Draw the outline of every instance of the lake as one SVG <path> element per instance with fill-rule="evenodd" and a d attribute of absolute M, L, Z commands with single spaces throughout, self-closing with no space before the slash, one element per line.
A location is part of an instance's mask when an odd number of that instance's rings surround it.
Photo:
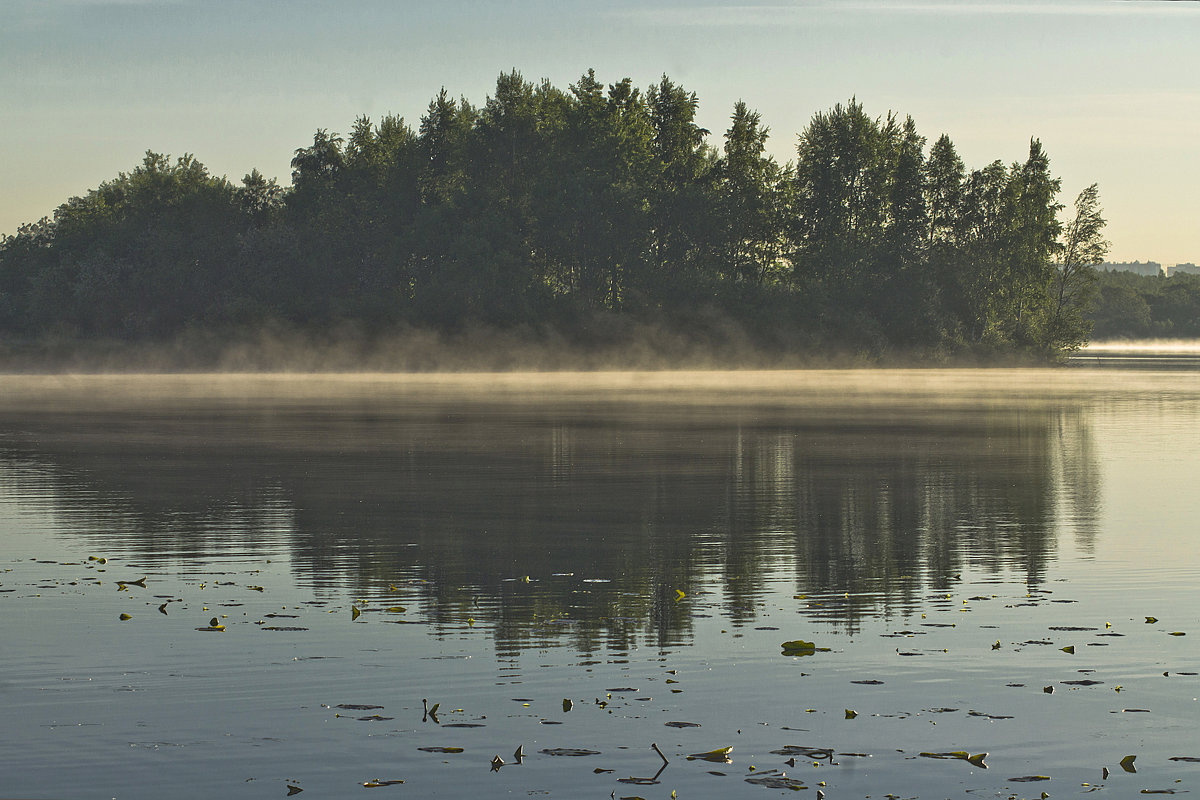
<path fill-rule="evenodd" d="M 1199 371 L 1118 364 L 1112 368 L 452 375 L 3 376 L 0 415 L 0 798 L 349 797 L 370 788 L 372 797 L 751 798 L 823 791 L 829 798 L 1115 796 L 1195 790 L 1200 783 Z"/>

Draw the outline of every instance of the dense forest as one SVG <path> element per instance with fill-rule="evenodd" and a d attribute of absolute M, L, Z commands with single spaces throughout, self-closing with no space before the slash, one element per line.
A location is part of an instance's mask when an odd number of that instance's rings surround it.
<path fill-rule="evenodd" d="M 1200 275 L 1177 273 L 1169 277 L 1140 275 L 1123 271 L 1101 271 L 1098 276 L 1096 301 L 1088 317 L 1094 323 L 1093 336 L 1098 339 L 1182 338 L 1200 338 Z"/>
<path fill-rule="evenodd" d="M 869 115 L 855 99 L 815 115 L 796 139 L 795 160 L 782 165 L 765 152 L 769 131 L 758 114 L 739 101 L 718 144 L 696 121 L 698 97 L 666 77 L 643 92 L 627 79 L 606 86 L 590 71 L 565 90 L 513 73 L 502 74 L 483 106 L 441 91 L 414 127 L 400 117 L 358 118 L 345 137 L 322 129 L 294 154 L 290 187 L 253 171 L 238 184 L 212 174 L 195 157 L 147 153 L 142 164 L 61 205 L 53 215 L 0 240 L 0 332 L 6 341 L 163 341 L 198 330 L 233 336 L 267 325 L 317 332 L 351 324 L 364 337 L 424 329 L 450 333 L 470 328 L 554 337 L 576 347 L 601 345 L 638 325 L 652 324 L 701 341 L 737 335 L 761 351 L 939 358 L 1011 355 L 1050 359 L 1079 347 L 1089 337 L 1088 303 L 1107 247 L 1096 186 L 1083 190 L 1069 210 L 1059 202 L 1060 184 L 1039 141 L 1031 138 L 1026 161 L 968 169 L 945 134 L 928 146 L 911 117 Z"/>

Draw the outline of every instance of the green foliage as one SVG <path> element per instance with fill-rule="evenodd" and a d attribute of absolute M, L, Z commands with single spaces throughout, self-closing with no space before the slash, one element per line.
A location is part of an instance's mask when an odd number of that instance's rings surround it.
<path fill-rule="evenodd" d="M 1094 308 L 1084 315 L 1085 323 L 1093 323 L 1092 334 L 1098 339 L 1122 339 L 1152 337 L 1165 338 L 1194 338 L 1200 335 L 1200 275 L 1175 274 L 1170 277 L 1147 276 L 1121 271 L 1095 273 L 1096 302 Z"/>
<path fill-rule="evenodd" d="M 1021 351 L 1050 357 L 1079 346 L 1087 334 L 1090 271 L 1103 249 L 1095 187 L 1080 195 L 1074 220 L 1062 228 L 1048 157 L 1034 139 L 1026 162 L 967 170 L 944 134 L 928 149 L 912 118 L 869 116 L 856 99 L 815 115 L 798 139 L 796 162 L 782 165 L 765 152 L 770 130 L 744 102 L 735 104 L 719 150 L 697 123 L 698 97 L 665 76 L 642 93 L 628 78 L 605 86 L 591 70 L 564 90 L 511 71 L 498 76 L 494 92 L 480 107 L 440 90 L 414 128 L 397 116 L 356 118 L 345 136 L 322 128 L 294 154 L 289 188 L 252 170 L 238 186 L 213 176 L 189 154 L 175 160 L 150 152 L 140 167 L 62 205 L 53 217 L 0 239 L 0 330 L 13 334 L 161 338 L 195 327 L 257 326 L 278 321 L 319 330 L 351 322 L 371 332 L 408 324 L 450 330 L 478 323 L 502 327 L 555 327 L 584 342 L 604 335 L 601 318 L 663 322 L 692 336 L 737 329 L 756 343 L 782 347 L 832 346 L 879 355 L 895 349 L 936 356 L 957 351 Z M 1158 330 L 1157 308 L 1190 308 L 1191 294 L 1101 285 L 1097 329 Z M 1171 312 L 1172 326 L 1187 330 L 1183 310 Z"/>

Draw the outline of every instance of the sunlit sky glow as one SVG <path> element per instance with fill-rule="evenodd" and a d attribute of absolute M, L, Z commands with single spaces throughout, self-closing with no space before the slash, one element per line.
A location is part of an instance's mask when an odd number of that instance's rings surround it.
<path fill-rule="evenodd" d="M 572 0 L 357 0 L 336 4 L 321 0 L 8 0 L 0 32 L 0 112 L 5 148 L 0 167 L 0 232 L 7 233 L 136 164 L 147 148 L 176 155 L 191 151 L 214 172 L 236 180 L 255 167 L 287 184 L 292 151 L 307 144 L 318 127 L 346 133 L 357 114 L 399 113 L 414 125 L 440 87 L 482 104 L 500 72 L 516 68 L 531 80 L 547 79 L 564 89 L 591 66 L 607 84 L 628 76 L 644 88 L 664 73 L 700 96 L 700 120 L 718 143 L 738 98 L 759 110 L 772 132 L 771 151 L 781 162 L 793 159 L 796 137 L 814 113 L 855 96 L 872 115 L 911 114 L 928 140 L 948 132 L 969 167 L 1024 158 L 1031 135 L 1041 139 L 1063 184 L 1064 203 L 1091 182 L 1099 182 L 1114 260 L 1200 261 L 1200 2 L 1159 0 L 1058 0 L 1054 2 L 909 2 L 817 0 L 736 5 L 700 0 L 588 3 Z"/>

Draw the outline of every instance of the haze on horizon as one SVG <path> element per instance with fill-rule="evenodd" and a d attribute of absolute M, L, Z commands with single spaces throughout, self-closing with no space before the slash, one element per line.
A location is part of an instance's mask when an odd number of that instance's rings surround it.
<path fill-rule="evenodd" d="M 770 152 L 783 162 L 794 159 L 796 138 L 813 114 L 855 96 L 871 115 L 911 114 L 929 140 L 948 132 L 967 165 L 1022 160 L 1032 136 L 1041 139 L 1063 184 L 1062 203 L 1092 182 L 1099 182 L 1113 261 L 1200 262 L 1200 153 L 1193 145 L 1200 122 L 1200 3 L 1159 0 L 1054 0 L 1044 3 L 991 0 L 802 0 L 739 5 L 704 0 L 615 1 L 600 8 L 577 0 L 445 0 L 438 4 L 361 0 L 348 7 L 307 0 L 240 3 L 224 0 L 11 0 L 0 36 L 0 114 L 6 122 L 6 158 L 0 160 L 0 233 L 51 213 L 57 205 L 138 164 L 145 150 L 197 156 L 214 173 L 237 181 L 254 167 L 288 185 L 290 156 L 321 127 L 345 133 L 356 116 L 397 113 L 414 125 L 440 87 L 482 104 L 500 72 L 516 68 L 527 78 L 566 86 L 591 67 L 606 84 L 628 76 L 643 89 L 665 73 L 700 97 L 699 121 L 718 144 L 734 103 L 741 98 L 771 127 Z"/>

